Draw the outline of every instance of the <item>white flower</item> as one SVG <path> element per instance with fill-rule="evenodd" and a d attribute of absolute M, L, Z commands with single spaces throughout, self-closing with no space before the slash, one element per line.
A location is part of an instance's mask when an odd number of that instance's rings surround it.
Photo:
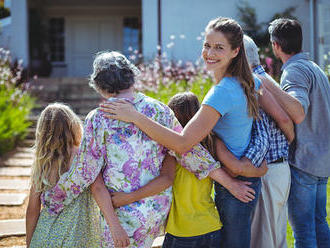
<path fill-rule="evenodd" d="M 202 38 L 203 37 L 199 36 L 196 38 L 198 41 L 202 40 Z"/>
<path fill-rule="evenodd" d="M 168 49 L 169 48 L 172 48 L 174 46 L 174 42 L 171 42 L 166 45 Z"/>
<path fill-rule="evenodd" d="M 173 40 L 175 39 L 175 35 L 170 35 L 170 39 Z"/>
<path fill-rule="evenodd" d="M 128 51 L 133 51 L 133 49 L 130 45 L 128 48 Z"/>
<path fill-rule="evenodd" d="M 185 35 L 183 34 L 181 34 L 180 37 L 180 39 L 185 39 Z"/>

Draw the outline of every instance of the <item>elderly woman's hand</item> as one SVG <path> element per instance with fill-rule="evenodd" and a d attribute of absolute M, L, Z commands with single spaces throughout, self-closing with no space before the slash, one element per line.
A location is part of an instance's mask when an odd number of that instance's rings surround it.
<path fill-rule="evenodd" d="M 134 122 L 138 118 L 140 114 L 134 107 L 131 103 L 125 100 L 118 99 L 118 100 L 110 102 L 105 102 L 101 104 L 100 105 L 100 110 L 106 113 L 103 115 L 108 118 L 115 119 L 127 122 Z"/>

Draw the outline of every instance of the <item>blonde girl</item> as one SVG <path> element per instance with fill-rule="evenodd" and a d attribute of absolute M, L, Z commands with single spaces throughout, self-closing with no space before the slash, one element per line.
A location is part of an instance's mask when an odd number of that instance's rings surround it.
<path fill-rule="evenodd" d="M 69 205 L 57 216 L 53 216 L 49 215 L 49 209 L 44 203 L 41 211 L 41 194 L 46 191 L 54 187 L 62 174 L 68 171 L 71 163 L 79 147 L 82 136 L 82 124 L 79 118 L 68 106 L 59 103 L 55 103 L 47 106 L 42 112 L 38 120 L 36 131 L 36 137 L 34 150 L 35 154 L 32 172 L 31 183 L 31 187 L 26 215 L 26 242 L 28 247 L 99 247 L 101 240 L 98 217 L 99 218 L 97 207 L 88 190 Z M 102 205 L 102 197 L 110 196 L 107 191 L 93 192 L 94 199 L 100 204 L 101 211 L 104 207 Z M 116 229 L 122 236 L 123 243 L 127 235 L 121 228 L 115 214 L 112 219 Z M 102 184 L 102 181 L 98 180 L 94 184 Z"/>

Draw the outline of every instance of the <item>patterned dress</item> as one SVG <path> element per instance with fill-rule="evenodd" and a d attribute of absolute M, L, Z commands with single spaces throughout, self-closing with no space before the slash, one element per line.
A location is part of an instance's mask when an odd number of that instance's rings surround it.
<path fill-rule="evenodd" d="M 71 202 L 69 206 L 65 207 L 61 213 L 57 215 L 51 215 L 46 207 L 43 208 L 40 214 L 37 225 L 30 244 L 30 248 L 56 248 L 63 247 L 68 248 L 77 247 L 81 248 L 85 247 L 92 248 L 99 248 L 101 244 L 103 236 L 101 234 L 99 212 L 97 205 L 92 196 L 89 189 L 86 190 Z"/>
<path fill-rule="evenodd" d="M 84 125 L 84 136 L 78 152 L 69 171 L 63 174 L 56 186 L 42 195 L 42 201 L 52 215 L 58 214 L 87 188 L 94 181 L 98 174 L 102 172 L 104 182 L 109 192 L 132 192 L 142 187 L 159 175 L 163 160 L 167 151 L 164 147 L 152 140 L 138 128 L 134 124 L 105 118 L 102 112 L 96 109 L 87 116 Z M 115 210 L 121 224 L 130 238 L 130 247 L 151 247 L 153 241 L 159 234 L 165 222 L 170 208 L 172 197 L 171 188 L 158 194 L 119 208 Z M 131 101 L 137 110 L 163 125 L 174 130 L 180 130 L 180 124 L 175 118 L 173 112 L 165 105 L 156 100 L 137 92 Z M 206 177 L 209 172 L 220 166 L 201 145 L 196 145 L 188 152 L 180 156 L 171 152 L 171 155 L 175 155 L 179 163 L 200 178 Z M 101 214 L 101 229 L 103 234 L 102 247 L 114 247 L 108 225 Z"/>

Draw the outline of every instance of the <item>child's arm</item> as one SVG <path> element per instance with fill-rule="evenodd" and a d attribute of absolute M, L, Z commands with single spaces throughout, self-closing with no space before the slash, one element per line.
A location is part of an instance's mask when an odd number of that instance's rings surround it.
<path fill-rule="evenodd" d="M 126 232 L 122 227 L 116 214 L 115 214 L 110 195 L 107 189 L 104 184 L 101 172 L 97 177 L 95 181 L 91 185 L 91 191 L 93 196 L 104 216 L 109 226 L 110 230 L 114 243 L 116 247 L 127 247 L 130 243 L 129 238 Z"/>
<path fill-rule="evenodd" d="M 161 170 L 159 176 L 152 180 L 147 184 L 139 189 L 135 191 L 130 193 L 120 192 L 115 192 L 111 194 L 112 201 L 115 208 L 125 205 L 129 204 L 142 199 L 159 193 L 163 191 L 172 185 L 175 177 L 176 159 L 170 155 L 166 155 L 163 161 Z"/>
<path fill-rule="evenodd" d="M 216 152 L 218 158 L 221 163 L 229 170 L 229 174 L 239 175 L 247 177 L 260 177 L 266 174 L 266 173 L 268 169 L 265 162 L 259 168 L 255 167 L 252 163 L 248 158 L 244 157 L 239 160 L 230 152 L 226 146 L 219 138 L 215 138 Z"/>
<path fill-rule="evenodd" d="M 30 190 L 28 206 L 27 205 L 26 216 L 26 241 L 27 247 L 29 247 L 31 240 L 37 224 L 40 213 L 41 205 L 40 195 L 42 195 L 38 192 L 35 192 L 33 185 Z"/>

